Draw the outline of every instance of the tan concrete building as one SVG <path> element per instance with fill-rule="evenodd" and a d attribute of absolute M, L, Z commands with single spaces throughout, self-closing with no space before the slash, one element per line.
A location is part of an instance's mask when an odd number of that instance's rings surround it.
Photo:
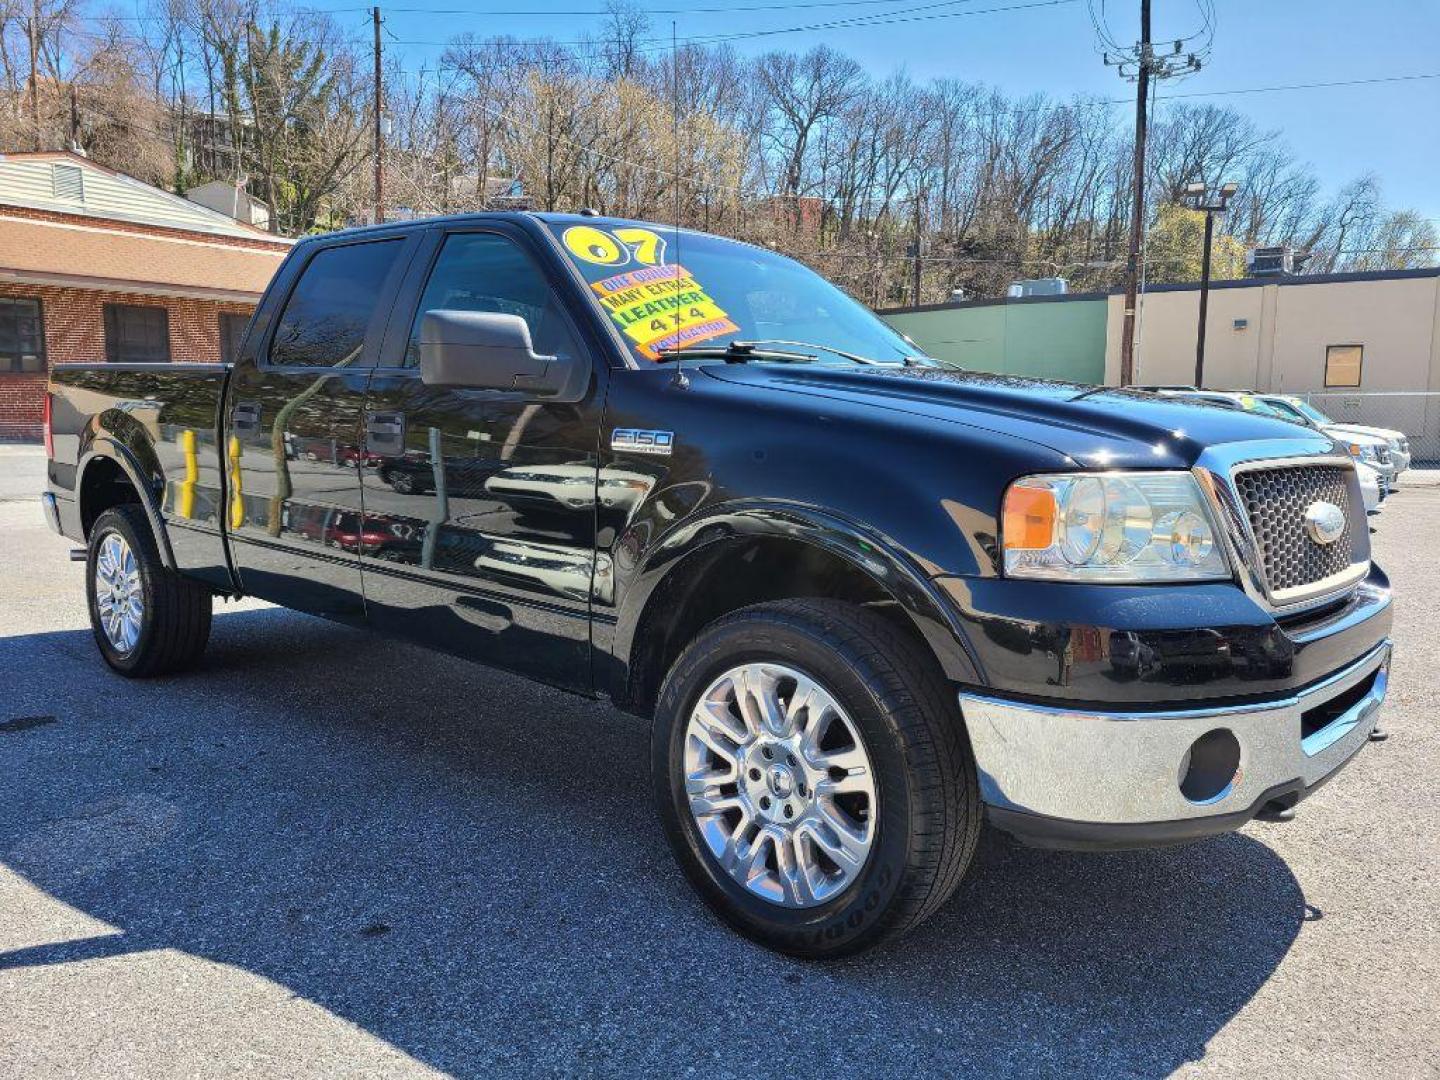
<path fill-rule="evenodd" d="M 1315 396 L 1328 413 L 1348 420 L 1400 428 L 1432 445 L 1440 444 L 1440 268 L 1415 270 L 1217 282 L 1210 290 L 1204 383 L 1209 388 L 1253 389 Z M 1136 384 L 1191 384 L 1194 380 L 1199 292 L 1197 286 L 1157 286 L 1146 291 L 1139 319 Z M 1108 297 L 1105 382 L 1118 383 L 1123 296 Z"/>
<path fill-rule="evenodd" d="M 1205 385 L 1216 388 L 1251 388 L 1296 393 L 1337 389 L 1368 391 L 1440 390 L 1440 268 L 1423 270 L 1216 282 L 1210 288 L 1205 373 Z M 1193 381 L 1198 310 L 1197 286 L 1155 286 L 1145 293 L 1140 322 L 1136 383 L 1189 383 Z M 1118 381 L 1123 296 L 1111 295 L 1105 381 Z M 1361 350 L 1342 355 L 1338 351 L 1351 345 Z"/>

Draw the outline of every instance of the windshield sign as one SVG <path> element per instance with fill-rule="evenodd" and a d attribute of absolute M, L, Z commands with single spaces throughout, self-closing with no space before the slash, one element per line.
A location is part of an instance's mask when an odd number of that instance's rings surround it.
<path fill-rule="evenodd" d="M 1241 406 L 1244 410 L 1262 415 L 1284 419 L 1287 419 L 1281 411 L 1270 404 L 1250 395 L 1240 395 L 1239 399 Z"/>
<path fill-rule="evenodd" d="M 703 344 L 707 352 L 735 342 L 813 342 L 816 363 L 847 364 L 855 361 L 823 350 L 835 349 L 881 363 L 899 364 L 920 351 L 866 308 L 800 263 L 759 248 L 705 234 L 625 225 L 546 222 L 637 360 L 656 363 L 677 351 Z M 798 347 L 786 350 L 810 356 L 810 349 Z"/>

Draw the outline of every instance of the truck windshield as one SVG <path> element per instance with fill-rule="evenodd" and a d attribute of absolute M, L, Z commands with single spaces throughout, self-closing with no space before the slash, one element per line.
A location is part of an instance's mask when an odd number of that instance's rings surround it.
<path fill-rule="evenodd" d="M 1306 402 L 1300 401 L 1294 401 L 1293 406 L 1317 424 L 1325 426 L 1335 425 L 1335 421 L 1318 409 Z"/>
<path fill-rule="evenodd" d="M 592 223 L 546 222 L 570 260 L 590 286 L 598 303 L 642 365 L 675 357 L 694 346 L 697 356 L 712 359 L 733 342 L 765 343 L 814 343 L 814 350 L 784 345 L 786 351 L 804 354 L 804 362 L 838 365 L 872 362 L 900 365 L 922 351 L 845 293 L 798 262 L 768 251 L 706 234 L 599 221 Z M 756 360 L 764 362 L 768 349 L 754 350 Z"/>

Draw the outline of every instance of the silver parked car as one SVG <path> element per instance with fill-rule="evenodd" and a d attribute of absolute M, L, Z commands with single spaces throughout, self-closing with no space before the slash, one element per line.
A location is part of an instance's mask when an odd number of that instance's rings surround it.
<path fill-rule="evenodd" d="M 1387 445 L 1393 469 L 1392 482 L 1410 466 L 1411 454 L 1407 436 L 1398 430 L 1335 421 L 1313 405 L 1295 396 L 1274 394 L 1256 394 L 1257 398 L 1289 418 L 1330 434 L 1343 441 L 1353 435 L 1361 435 L 1382 439 Z"/>
<path fill-rule="evenodd" d="M 1220 406 L 1281 419 L 1317 430 L 1343 444 L 1357 462 L 1370 467 L 1377 473 L 1383 493 L 1392 488 L 1399 473 L 1391 440 L 1383 436 L 1368 433 L 1371 429 L 1360 429 L 1353 426 L 1318 422 L 1296 405 L 1311 409 L 1307 403 L 1281 395 L 1262 395 L 1246 391 L 1193 389 L 1159 390 L 1165 396 L 1202 400 Z M 1404 461 L 1409 462 L 1408 443 Z M 1314 409 L 1316 416 L 1324 416 Z"/>

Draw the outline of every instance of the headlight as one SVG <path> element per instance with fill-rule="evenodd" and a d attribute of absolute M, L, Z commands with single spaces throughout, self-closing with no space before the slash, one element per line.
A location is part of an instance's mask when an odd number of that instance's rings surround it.
<path fill-rule="evenodd" d="M 1214 517 L 1192 473 L 1148 471 L 1035 475 L 1015 481 L 1005 493 L 1002 516 L 1002 543 L 1005 573 L 1012 577 L 1112 583 L 1227 579 L 1231 576 Z"/>
<path fill-rule="evenodd" d="M 1377 454 L 1376 449 L 1373 445 L 1365 444 L 1349 444 L 1348 449 L 1352 456 L 1359 460 L 1369 462 L 1373 462 L 1377 460 Z"/>

